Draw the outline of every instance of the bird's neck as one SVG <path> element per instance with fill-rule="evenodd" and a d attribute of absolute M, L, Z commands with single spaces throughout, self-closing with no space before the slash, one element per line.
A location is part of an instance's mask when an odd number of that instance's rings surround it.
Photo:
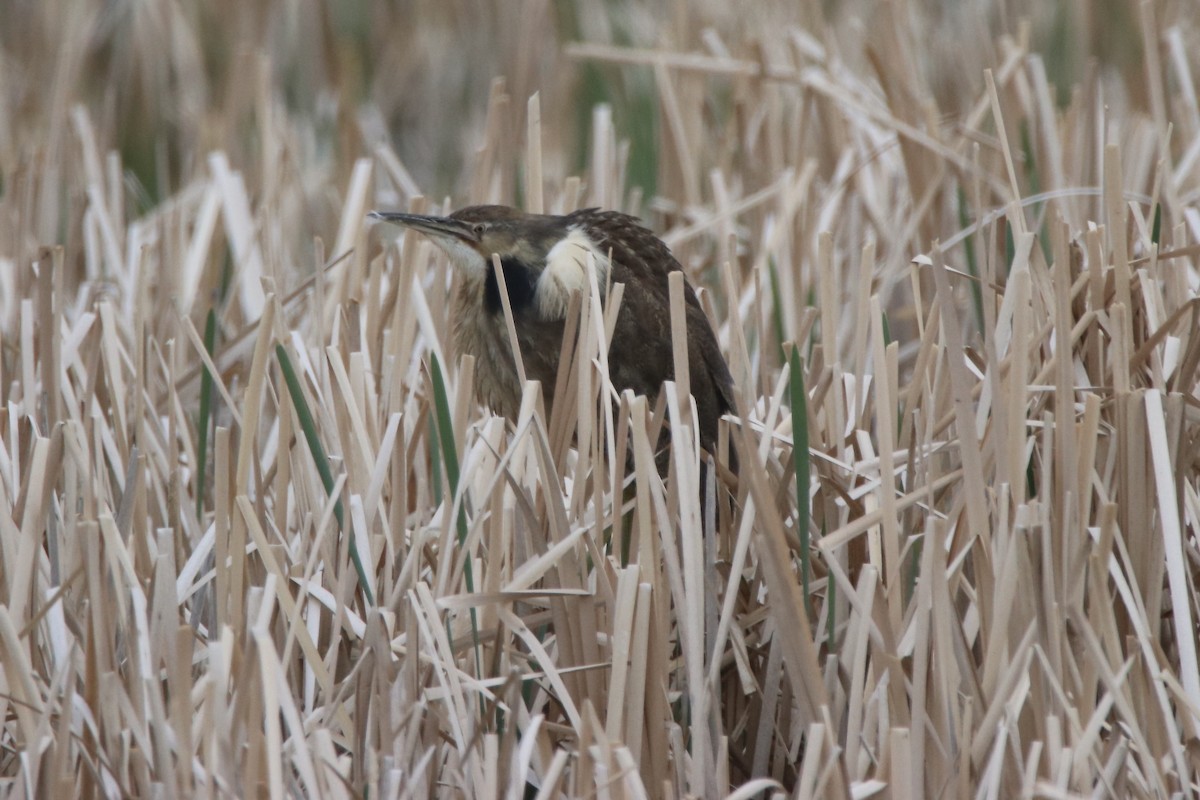
<path fill-rule="evenodd" d="M 514 256 L 506 256 L 500 259 L 500 271 L 496 269 L 494 260 L 482 281 L 483 302 L 485 311 L 490 314 L 499 314 L 503 309 L 501 276 L 514 315 L 526 311 L 534 302 L 539 282 L 537 272 Z"/>
<path fill-rule="evenodd" d="M 547 254 L 545 267 L 538 279 L 534 299 L 539 315 L 544 319 L 565 319 L 572 293 L 580 292 L 586 295 L 591 291 L 591 272 L 595 274 L 596 284 L 602 297 L 606 292 L 611 265 L 607 255 L 586 233 L 582 228 L 575 227 L 568 230 L 567 235 L 556 243 Z"/>

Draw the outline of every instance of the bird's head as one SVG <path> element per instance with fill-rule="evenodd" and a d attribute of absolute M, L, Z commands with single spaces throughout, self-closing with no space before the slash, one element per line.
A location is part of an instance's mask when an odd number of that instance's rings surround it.
<path fill-rule="evenodd" d="M 403 226 L 428 236 L 466 276 L 485 279 L 489 276 L 494 255 L 499 256 L 512 296 L 514 288 L 520 288 L 544 319 L 560 318 L 565 314 L 571 291 L 588 292 L 590 263 L 596 267 L 598 287 L 604 287 L 611 269 L 608 257 L 570 217 L 530 214 L 506 206 L 482 205 L 464 208 L 447 216 L 432 216 L 395 212 L 371 212 L 370 217 Z"/>
<path fill-rule="evenodd" d="M 491 264 L 493 253 L 503 260 L 514 258 L 530 269 L 540 272 L 554 246 L 569 235 L 564 217 L 527 214 L 511 207 L 495 205 L 480 205 L 461 209 L 448 216 L 433 216 L 395 212 L 371 212 L 370 217 L 403 226 L 424 234 L 446 253 L 454 265 L 469 275 L 483 275 Z"/>

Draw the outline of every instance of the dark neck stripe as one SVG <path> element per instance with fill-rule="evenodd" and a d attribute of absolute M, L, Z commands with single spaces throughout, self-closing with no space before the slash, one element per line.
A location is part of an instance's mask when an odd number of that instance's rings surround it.
<path fill-rule="evenodd" d="M 531 268 L 512 255 L 500 258 L 510 303 L 515 314 L 526 309 L 533 301 L 537 275 Z M 500 285 L 495 273 L 495 267 L 490 265 L 485 278 L 484 293 L 484 305 L 488 313 L 501 313 L 503 308 L 500 292 Z"/>

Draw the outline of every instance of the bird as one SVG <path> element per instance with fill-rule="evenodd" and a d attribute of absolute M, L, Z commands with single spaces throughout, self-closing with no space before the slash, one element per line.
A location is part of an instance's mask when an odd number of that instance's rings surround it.
<path fill-rule="evenodd" d="M 572 292 L 588 293 L 592 268 L 602 297 L 608 284 L 626 285 L 607 354 L 611 381 L 618 392 L 629 389 L 654 403 L 665 381 L 674 379 L 669 290 L 670 273 L 683 270 L 668 246 L 634 216 L 591 207 L 560 215 L 533 214 L 503 205 L 474 205 L 440 216 L 374 210 L 369 216 L 424 234 L 445 253 L 461 277 L 451 301 L 452 344 L 459 357 L 467 353 L 475 358 L 475 384 L 479 400 L 497 414 L 515 422 L 521 403 L 522 392 L 503 309 L 500 286 L 505 286 L 527 378 L 541 381 L 548 412 L 552 405 L 562 339 Z M 734 383 L 712 327 L 685 275 L 684 296 L 690 388 L 694 398 L 700 447 L 715 455 L 719 418 L 734 410 Z M 497 256 L 504 281 L 498 280 L 493 256 Z"/>

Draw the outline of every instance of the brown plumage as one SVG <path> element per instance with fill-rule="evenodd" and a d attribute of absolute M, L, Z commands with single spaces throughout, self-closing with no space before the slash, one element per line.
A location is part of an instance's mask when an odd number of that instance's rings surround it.
<path fill-rule="evenodd" d="M 665 244 L 632 216 L 590 208 L 561 216 L 528 214 L 509 207 L 489 205 L 464 208 L 445 218 L 389 212 L 373 212 L 373 217 L 408 227 L 432 238 L 463 275 L 453 300 L 453 339 L 456 352 L 476 357 L 476 386 L 481 400 L 497 413 L 514 421 L 519 409 L 521 391 L 504 318 L 492 254 L 500 257 L 527 378 L 540 380 L 548 406 L 552 404 L 565 318 L 572 291 L 588 291 L 589 252 L 602 296 L 607 283 L 624 283 L 624 294 L 609 351 L 610 378 L 618 391 L 630 389 L 655 401 L 663 382 L 674 378 L 668 281 L 670 272 L 682 269 Z M 691 390 L 695 398 L 701 446 L 713 451 L 720 417 L 734 408 L 733 382 L 714 333 L 687 279 L 684 285 Z"/>

